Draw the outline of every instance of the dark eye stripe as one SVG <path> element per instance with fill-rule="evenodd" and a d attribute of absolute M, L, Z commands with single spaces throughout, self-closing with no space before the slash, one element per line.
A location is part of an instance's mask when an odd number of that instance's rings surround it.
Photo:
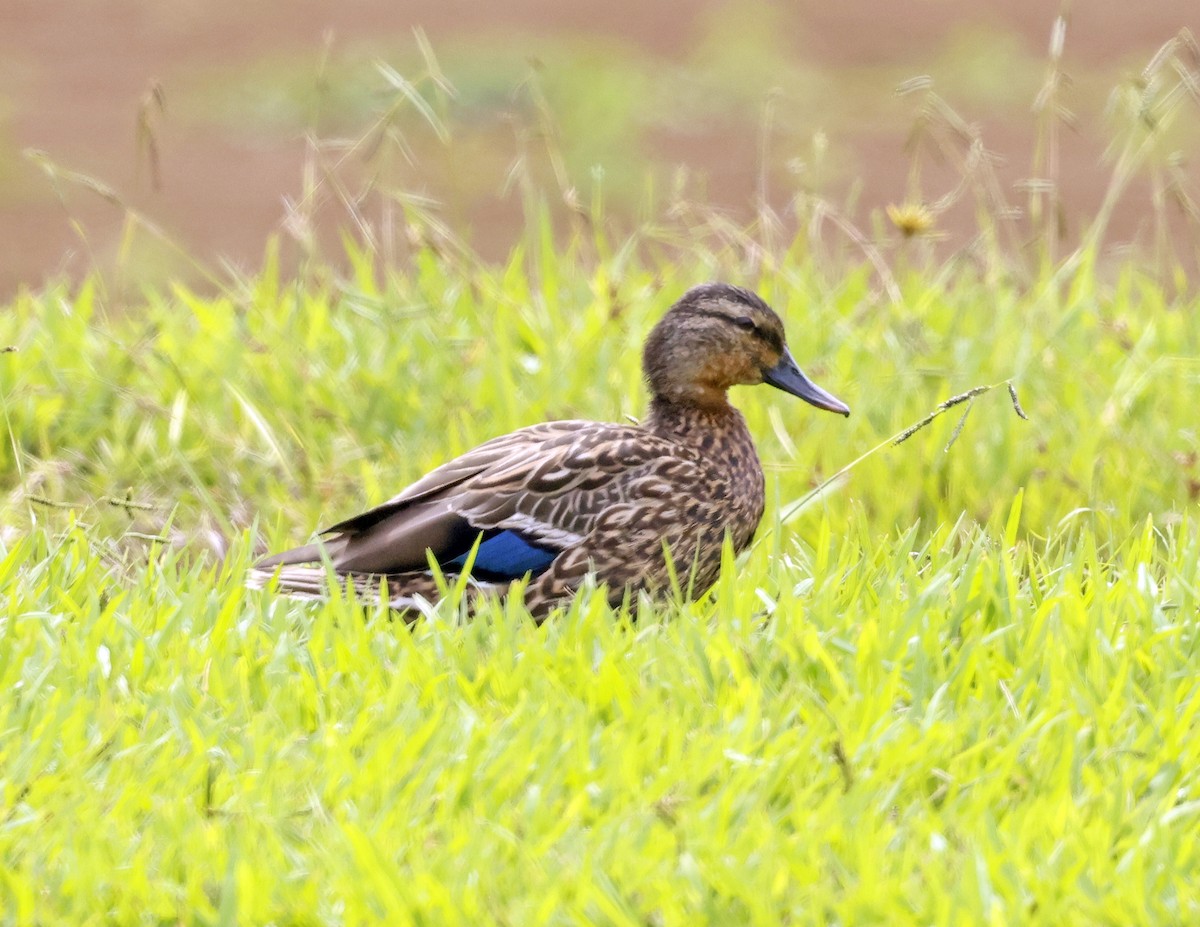
<path fill-rule="evenodd" d="M 783 340 L 776 332 L 764 330 L 756 325 L 751 330 L 738 324 L 741 317 L 732 317 L 721 312 L 698 309 L 694 309 L 691 314 L 704 317 L 719 319 L 746 331 L 765 343 L 777 352 L 782 353 L 783 349 Z"/>

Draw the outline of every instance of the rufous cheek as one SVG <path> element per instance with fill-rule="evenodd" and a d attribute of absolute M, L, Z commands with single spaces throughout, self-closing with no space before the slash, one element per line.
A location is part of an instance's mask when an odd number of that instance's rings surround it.
<path fill-rule="evenodd" d="M 726 355 L 714 359 L 708 366 L 709 382 L 724 388 L 734 385 L 758 382 L 754 375 L 761 369 L 750 356 L 739 353 Z"/>

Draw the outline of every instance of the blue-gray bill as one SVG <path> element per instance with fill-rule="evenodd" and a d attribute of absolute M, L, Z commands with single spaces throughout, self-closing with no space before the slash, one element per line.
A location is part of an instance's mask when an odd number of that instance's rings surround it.
<path fill-rule="evenodd" d="M 851 412 L 847 405 L 809 379 L 801 370 L 789 351 L 785 349 L 783 354 L 777 365 L 764 373 L 764 382 L 776 387 L 809 403 L 818 408 L 848 416 Z"/>

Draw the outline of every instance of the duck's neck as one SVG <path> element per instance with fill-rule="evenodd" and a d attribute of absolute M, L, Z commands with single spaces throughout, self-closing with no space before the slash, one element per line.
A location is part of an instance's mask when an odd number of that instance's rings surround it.
<path fill-rule="evenodd" d="M 722 402 L 699 404 L 672 401 L 659 396 L 654 397 L 651 401 L 645 428 L 651 432 L 708 450 L 712 449 L 715 442 L 733 442 L 752 441 L 743 416 L 727 402 L 722 393 Z"/>

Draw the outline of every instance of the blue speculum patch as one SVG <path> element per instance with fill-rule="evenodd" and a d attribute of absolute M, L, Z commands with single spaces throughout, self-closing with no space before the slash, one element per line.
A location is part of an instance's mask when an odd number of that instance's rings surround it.
<path fill-rule="evenodd" d="M 517 579 L 528 573 L 536 575 L 545 570 L 558 554 L 530 543 L 512 530 L 504 530 L 485 537 L 479 546 L 472 570 L 473 575 L 483 579 Z M 447 562 L 447 567 L 464 567 L 469 555 L 469 551 Z"/>

